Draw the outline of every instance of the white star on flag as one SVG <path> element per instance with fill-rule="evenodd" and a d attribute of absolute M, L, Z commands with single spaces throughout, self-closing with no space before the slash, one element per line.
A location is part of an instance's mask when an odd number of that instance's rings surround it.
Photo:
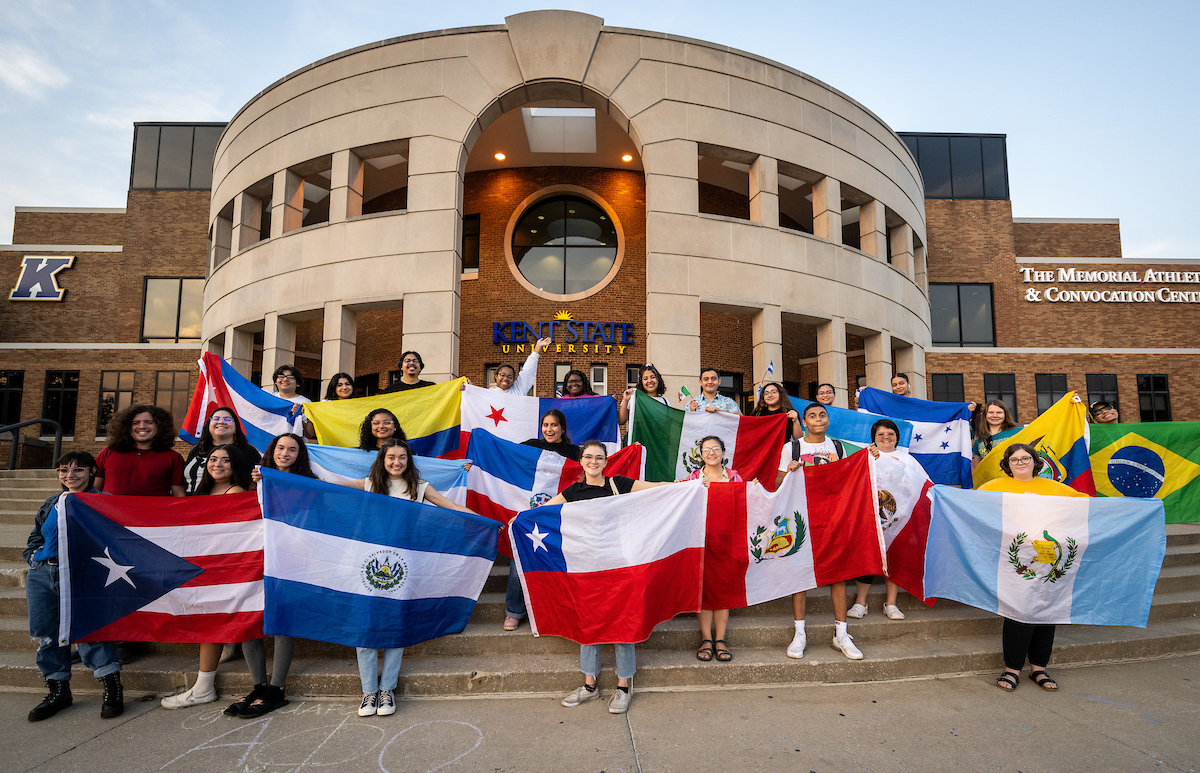
<path fill-rule="evenodd" d="M 112 559 L 108 548 L 106 546 L 103 557 L 97 556 L 91 558 L 108 569 L 108 576 L 105 583 L 105 587 L 109 586 L 119 579 L 123 579 L 136 589 L 136 586 L 128 575 L 130 570 L 134 569 L 134 565 L 121 565 Z"/>
<path fill-rule="evenodd" d="M 549 551 L 544 542 L 544 540 L 550 533 L 543 533 L 539 531 L 540 526 L 535 523 L 534 530 L 528 533 L 527 534 L 533 544 L 534 553 L 539 548 Z"/>

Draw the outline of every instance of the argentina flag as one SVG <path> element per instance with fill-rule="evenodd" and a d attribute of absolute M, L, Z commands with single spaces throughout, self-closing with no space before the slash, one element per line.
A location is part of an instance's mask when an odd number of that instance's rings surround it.
<path fill-rule="evenodd" d="M 967 489 L 972 488 L 971 459 L 970 412 L 966 403 L 950 403 L 930 401 L 899 395 L 868 387 L 859 391 L 858 398 L 858 410 L 907 421 L 912 425 L 912 437 L 909 449 L 912 456 L 924 469 L 934 483 L 958 486 Z"/>
<path fill-rule="evenodd" d="M 264 571 L 265 607 L 264 632 L 374 649 L 405 647 L 464 630 L 496 557 L 498 528 L 494 521 L 464 513 L 342 487 L 264 468 L 258 490 L 264 518 Z"/>

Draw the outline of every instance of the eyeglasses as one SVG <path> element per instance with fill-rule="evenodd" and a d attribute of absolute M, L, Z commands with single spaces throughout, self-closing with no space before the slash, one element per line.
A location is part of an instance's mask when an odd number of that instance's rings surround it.
<path fill-rule="evenodd" d="M 227 424 L 231 424 L 235 420 L 231 417 L 225 416 L 213 416 L 210 420 L 211 423 Z"/>
<path fill-rule="evenodd" d="M 581 455 L 581 461 L 604 461 L 607 457 L 603 455 Z"/>
<path fill-rule="evenodd" d="M 85 473 L 88 471 L 87 468 L 79 467 L 61 467 L 56 469 L 57 475 L 69 475 Z"/>
<path fill-rule="evenodd" d="M 719 454 L 724 452 L 718 447 L 710 447 L 701 449 L 701 454 L 710 454 L 715 453 Z"/>
<path fill-rule="evenodd" d="M 1030 464 L 1033 462 L 1033 458 L 1029 456 L 1019 457 L 1014 456 L 1009 459 L 1009 464 Z"/>
<path fill-rule="evenodd" d="M 402 361 L 402 365 L 415 364 L 419 364 L 418 360 L 412 358 L 408 358 Z"/>
<path fill-rule="evenodd" d="M 294 381 L 296 380 L 296 376 L 288 374 L 284 375 L 277 376 L 275 380 Z"/>

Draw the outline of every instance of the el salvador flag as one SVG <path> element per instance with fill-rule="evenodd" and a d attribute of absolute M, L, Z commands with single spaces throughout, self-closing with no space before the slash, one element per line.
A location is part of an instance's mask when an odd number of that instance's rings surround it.
<path fill-rule="evenodd" d="M 858 393 L 858 406 L 860 410 L 906 420 L 912 424 L 912 438 L 909 450 L 911 454 L 925 470 L 934 483 L 958 486 L 965 489 L 972 488 L 971 461 L 970 411 L 967 403 L 950 403 L 930 401 L 898 395 L 866 386 Z"/>
<path fill-rule="evenodd" d="M 1153 593 L 1166 550 L 1165 519 L 1162 501 L 1156 499 L 1064 497 L 990 491 L 967 491 L 938 485 L 931 491 L 932 509 L 925 559 L 925 591 L 928 597 L 948 598 L 1025 623 L 1146 626 Z"/>
<path fill-rule="evenodd" d="M 494 521 L 464 513 L 320 482 L 263 468 L 258 490 L 264 517 L 265 632 L 366 648 L 400 648 L 464 630 L 497 555 L 497 526 Z"/>

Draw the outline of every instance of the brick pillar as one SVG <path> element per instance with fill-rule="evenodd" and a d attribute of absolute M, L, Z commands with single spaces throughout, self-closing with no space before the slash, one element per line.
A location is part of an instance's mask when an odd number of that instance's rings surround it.
<path fill-rule="evenodd" d="M 840 184 L 838 180 L 826 176 L 813 185 L 814 234 L 835 244 L 842 244 L 842 225 Z M 830 380 L 828 383 L 837 383 Z"/>
<path fill-rule="evenodd" d="M 294 365 L 295 355 L 296 323 L 291 320 L 281 317 L 275 311 L 265 315 L 264 338 L 261 381 L 264 387 L 273 386 L 272 373 L 281 365 Z"/>
<path fill-rule="evenodd" d="M 835 317 L 820 324 L 817 329 L 818 373 L 818 382 L 832 384 L 835 389 L 834 406 L 848 408 L 846 340 L 845 318 Z"/>

